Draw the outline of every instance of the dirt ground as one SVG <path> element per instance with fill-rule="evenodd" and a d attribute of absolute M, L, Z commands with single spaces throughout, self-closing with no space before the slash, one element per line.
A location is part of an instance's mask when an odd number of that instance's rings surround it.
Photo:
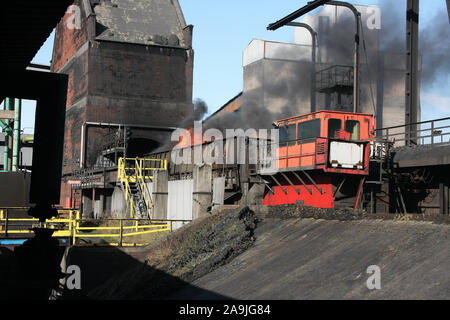
<path fill-rule="evenodd" d="M 88 272 L 83 299 L 137 300 L 156 299 L 375 299 L 448 299 L 450 290 L 449 266 L 450 224 L 427 221 L 409 221 L 403 217 L 380 219 L 362 211 L 325 209 L 294 206 L 281 206 L 256 213 L 247 207 L 220 211 L 197 220 L 143 248 L 73 248 L 71 263 L 79 264 Z M 366 268 L 371 265 L 379 265 L 383 275 L 383 290 L 369 291 L 366 286 Z"/>
<path fill-rule="evenodd" d="M 237 210 L 221 212 L 200 219 L 155 242 L 147 248 L 128 250 L 134 257 L 143 262 L 124 272 L 111 278 L 105 283 L 99 286 L 88 293 L 89 299 L 162 299 L 191 282 L 210 272 L 218 267 L 227 263 L 250 247 L 255 240 L 253 234 L 259 220 L 247 206 Z"/>

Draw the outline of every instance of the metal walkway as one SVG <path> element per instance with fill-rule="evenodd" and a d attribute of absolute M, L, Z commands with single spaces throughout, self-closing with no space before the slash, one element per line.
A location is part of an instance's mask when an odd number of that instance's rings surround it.
<path fill-rule="evenodd" d="M 407 168 L 433 166 L 450 165 L 450 117 L 414 123 L 407 125 L 396 126 L 375 130 L 377 137 L 376 142 L 390 142 L 393 146 L 390 152 L 393 162 L 399 168 Z M 412 126 L 412 130 L 408 129 Z"/>

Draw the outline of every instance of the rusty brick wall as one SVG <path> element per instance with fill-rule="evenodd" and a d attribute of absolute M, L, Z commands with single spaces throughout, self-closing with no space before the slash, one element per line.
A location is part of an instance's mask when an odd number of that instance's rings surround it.
<path fill-rule="evenodd" d="M 52 72 L 57 72 L 72 58 L 82 45 L 88 41 L 88 21 L 86 17 L 85 10 L 80 10 L 81 18 L 80 16 L 81 29 L 72 29 L 68 28 L 68 23 L 72 22 L 73 13 L 66 13 L 56 28 L 53 54 L 51 68 Z M 83 9 L 82 2 L 81 0 L 75 0 L 73 4 Z"/>
<path fill-rule="evenodd" d="M 98 22 L 100 11 L 95 15 L 86 16 L 86 11 L 81 0 L 75 0 L 74 4 L 80 7 L 81 21 L 81 29 L 70 29 L 68 23 L 74 13 L 67 13 L 61 20 L 56 29 L 51 71 L 68 74 L 69 78 L 67 97 L 63 165 L 63 175 L 69 178 L 71 171 L 80 167 L 81 129 L 84 122 L 94 122 L 174 127 L 181 123 L 192 110 L 193 63 L 194 53 L 191 47 L 192 28 L 186 27 L 183 31 L 185 47 L 171 47 L 162 45 L 148 44 L 110 40 L 104 29 Z M 87 167 L 94 166 L 98 153 L 103 149 L 105 129 L 89 127 L 87 131 L 87 139 L 85 161 Z M 158 146 L 168 140 L 167 132 L 139 132 L 140 144 L 146 138 L 151 145 Z M 63 183 L 61 197 L 61 204 L 65 204 L 70 196 L 70 189 Z"/>
<path fill-rule="evenodd" d="M 188 102 L 187 89 L 187 79 L 185 71 L 188 58 L 188 51 L 183 49 L 140 45 L 112 42 L 96 41 L 90 49 L 89 58 L 89 94 L 111 97 L 142 99 L 149 99 L 166 102 Z"/>

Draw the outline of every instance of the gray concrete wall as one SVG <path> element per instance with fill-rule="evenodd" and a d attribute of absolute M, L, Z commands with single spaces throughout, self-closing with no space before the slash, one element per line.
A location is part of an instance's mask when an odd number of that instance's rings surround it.
<path fill-rule="evenodd" d="M 123 218 L 127 217 L 127 207 L 124 193 L 120 187 L 115 187 L 113 193 L 111 197 L 111 216 L 114 218 Z"/>
<path fill-rule="evenodd" d="M 212 166 L 204 164 L 203 166 L 194 166 L 193 177 L 194 181 L 193 186 L 193 208 L 192 217 L 194 220 L 208 214 L 207 211 L 208 207 L 211 205 L 212 199 Z"/>
<path fill-rule="evenodd" d="M 192 220 L 193 204 L 193 182 L 192 178 L 187 180 L 169 181 L 168 186 L 168 205 L 167 218 L 170 220 Z M 172 225 L 173 229 L 175 230 L 187 223 L 179 222 L 174 222 Z"/>
<path fill-rule="evenodd" d="M 81 211 L 82 218 L 86 219 L 90 219 L 94 217 L 94 212 L 92 194 L 92 190 L 90 189 L 86 189 L 82 190 L 82 213 Z"/>
<path fill-rule="evenodd" d="M 152 219 L 163 220 L 167 219 L 168 194 L 168 171 L 165 170 L 161 171 L 155 171 L 154 178 L 152 186 L 152 198 L 154 206 L 152 215 Z"/>
<path fill-rule="evenodd" d="M 212 200 L 213 208 L 224 204 L 225 181 L 225 177 L 219 177 L 213 179 L 213 198 Z"/>
<path fill-rule="evenodd" d="M 266 119 L 287 117 L 310 112 L 310 71 L 311 66 L 309 62 L 301 61 L 278 60 L 272 59 L 263 59 L 244 67 L 244 83 L 243 104 L 245 108 L 258 108 L 254 110 L 270 111 L 271 115 Z M 261 123 L 261 125 L 269 125 L 273 122 L 266 120 L 270 123 Z"/>

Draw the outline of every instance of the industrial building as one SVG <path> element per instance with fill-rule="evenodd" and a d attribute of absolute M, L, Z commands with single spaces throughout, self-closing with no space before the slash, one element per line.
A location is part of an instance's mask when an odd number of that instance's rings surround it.
<path fill-rule="evenodd" d="M 155 298 L 188 297 L 229 298 L 215 293 L 219 290 L 237 298 L 348 298 L 447 297 L 448 273 L 444 272 L 447 260 L 449 209 L 450 132 L 450 117 L 420 122 L 420 91 L 421 61 L 418 48 L 419 0 L 407 0 L 406 29 L 406 52 L 386 51 L 381 44 L 377 18 L 381 10 L 374 6 L 356 6 L 340 1 L 316 0 L 270 25 L 266 29 L 290 28 L 295 41 L 288 43 L 254 38 L 242 52 L 243 89 L 201 123 L 211 134 L 198 133 L 198 104 L 193 102 L 193 26 L 186 23 L 178 0 L 43 0 L 41 4 L 7 2 L 0 32 L 5 45 L 1 47 L 0 72 L 9 75 L 7 83 L 0 88 L 4 109 L 0 111 L 0 224 L 1 266 L 0 295 L 9 298 Z M 21 99 L 37 100 L 34 135 L 26 135 L 21 132 Z M 56 25 L 51 66 L 29 65 L 32 58 Z M 382 291 L 372 291 L 363 272 L 380 265 L 390 284 Z M 69 275 L 73 265 L 82 271 L 82 288 L 69 288 Z M 419 270 L 434 281 L 403 281 Z M 252 136 L 245 129 L 272 129 L 270 137 L 262 130 Z M 227 137 L 220 134 L 226 129 L 242 129 Z M 304 15 L 324 5 L 316 15 Z M 173 134 L 186 133 L 176 141 Z M 211 292 L 196 286 L 204 283 Z"/>
<path fill-rule="evenodd" d="M 170 134 L 178 127 L 193 126 L 186 122 L 193 111 L 192 88 L 194 51 L 192 47 L 193 26 L 187 25 L 178 1 L 161 1 L 142 1 L 139 10 L 134 10 L 136 4 L 131 1 L 75 1 L 56 27 L 51 72 L 68 75 L 60 207 L 80 208 L 84 217 L 124 217 L 134 213 L 128 198 L 135 197 L 135 204 L 145 201 L 143 194 L 148 194 L 146 206 L 155 209 L 153 217 L 190 219 L 206 212 L 205 208 L 223 203 L 236 204 L 246 195 L 251 184 L 250 169 L 241 170 L 236 166 L 223 175 L 212 167 L 203 179 L 222 179 L 209 183 L 205 180 L 198 183 L 194 182 L 194 166 L 181 173 L 171 167 L 167 151 Z M 270 128 L 274 120 L 321 110 L 353 111 L 375 115 L 375 128 L 405 125 L 406 113 L 404 96 L 406 67 L 402 52 L 385 52 L 380 45 L 380 29 L 375 18 L 381 19 L 380 9 L 375 6 L 354 6 L 360 17 L 357 33 L 360 39 L 358 77 L 355 77 L 353 37 L 355 18 L 349 8 L 326 4 L 317 14 L 304 16 L 300 23 L 292 23 L 285 26 L 292 29 L 294 41 L 290 43 L 253 39 L 243 51 L 242 66 L 244 83 L 242 91 L 204 121 L 205 127 L 220 128 Z M 169 160 L 169 173 L 157 172 L 162 178 L 148 177 L 145 188 L 129 192 L 120 177 L 120 158 L 151 158 L 156 157 Z M 414 122 L 420 121 L 420 104 L 413 110 Z M 197 207 L 197 196 L 203 199 L 201 209 Z M 257 111 L 261 116 L 255 118 L 250 115 Z M 74 13 L 78 14 L 78 20 L 72 21 Z M 176 199 L 184 199 L 181 206 Z M 190 194 L 186 199 L 180 194 Z M 356 78 L 358 87 L 354 92 Z M 197 184 L 201 190 L 194 190 Z"/>
<path fill-rule="evenodd" d="M 243 73 L 244 85 L 241 93 L 223 106 L 206 121 L 217 123 L 222 120 L 220 116 L 227 112 L 237 112 L 241 108 L 259 108 L 270 114 L 270 119 L 278 119 L 320 110 L 353 111 L 353 39 L 355 19 L 352 13 L 348 8 L 332 5 L 326 5 L 314 15 L 306 15 L 301 18 L 301 26 L 293 24 L 285 27 L 292 29 L 294 40 L 291 44 L 260 39 L 253 39 L 243 51 Z M 361 47 L 364 40 L 364 49 L 360 48 L 360 87 L 358 101 L 358 112 L 374 114 L 377 128 L 405 125 L 405 80 L 406 66 L 403 51 L 394 51 L 401 48 L 382 48 L 380 41 L 380 26 L 375 24 L 382 20 L 382 12 L 378 6 L 354 5 L 361 14 Z M 420 122 L 420 104 L 414 109 L 414 118 L 412 122 Z M 270 126 L 272 122 L 265 122 L 262 126 Z M 419 62 L 419 80 L 421 66 Z"/>
<path fill-rule="evenodd" d="M 80 209 L 84 218 L 141 216 L 192 219 L 221 204 L 237 204 L 246 201 L 251 187 L 258 188 L 257 170 L 246 165 L 179 168 L 169 161 L 172 144 L 168 144 L 171 133 L 179 127 L 190 127 L 194 110 L 192 101 L 194 54 L 192 46 L 193 26 L 186 23 L 178 1 L 141 1 L 136 11 L 136 1 L 98 1 L 76 0 L 57 24 L 50 70 L 52 74 L 66 75 L 68 81 L 67 98 L 65 104 L 65 122 L 59 207 Z M 408 113 L 405 96 L 405 75 L 407 71 L 403 52 L 388 52 L 381 46 L 379 21 L 382 14 L 377 6 L 355 6 L 338 4 L 324 6 L 317 14 L 304 16 L 301 22 L 290 22 L 284 26 L 291 29 L 294 40 L 291 44 L 254 38 L 242 52 L 243 90 L 203 122 L 206 128 L 270 128 L 275 120 L 322 110 L 374 114 L 376 135 L 382 133 L 377 129 L 420 122 L 420 103 L 412 104 Z M 153 173 L 143 176 L 142 181 L 132 181 L 122 176 L 128 170 L 127 163 L 139 158 L 160 159 Z M 405 145 L 405 134 L 394 128 L 389 133 L 400 132 L 394 146 Z M 135 171 L 145 170 L 135 162 Z M 252 201 L 261 200 L 257 191 Z M 418 74 L 415 79 L 420 79 L 420 60 Z M 258 117 L 251 116 L 257 111 Z"/>
<path fill-rule="evenodd" d="M 80 13 L 80 28 L 73 28 L 68 22 L 73 13 L 69 10 L 57 26 L 51 68 L 53 72 L 68 75 L 69 79 L 67 100 L 64 145 L 63 178 L 61 197 L 61 205 L 68 207 L 79 207 L 83 201 L 85 216 L 94 216 L 95 203 L 111 212 L 111 199 L 116 186 L 118 158 L 141 156 L 159 147 L 168 139 L 169 135 L 193 110 L 192 95 L 193 60 L 192 37 L 193 27 L 186 24 L 178 1 L 141 1 L 137 11 L 135 1 L 79 1 L 74 2 Z"/>

